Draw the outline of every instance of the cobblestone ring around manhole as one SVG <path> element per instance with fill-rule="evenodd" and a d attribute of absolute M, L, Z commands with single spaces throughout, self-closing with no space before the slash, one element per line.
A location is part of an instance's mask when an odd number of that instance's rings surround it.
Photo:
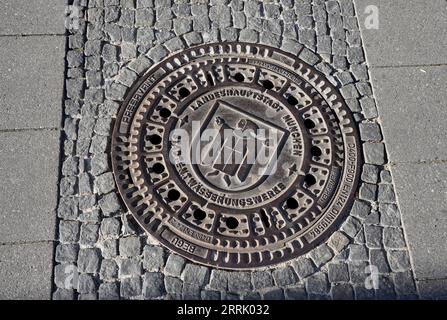
<path fill-rule="evenodd" d="M 250 269 L 277 264 L 304 254 L 326 239 L 337 227 L 349 209 L 354 198 L 360 170 L 360 148 L 357 129 L 353 119 L 341 96 L 323 75 L 296 57 L 268 46 L 240 43 L 219 43 L 191 48 L 168 58 L 149 70 L 134 87 L 119 112 L 113 133 L 112 152 L 113 168 L 118 187 L 125 203 L 142 227 L 166 246 L 179 254 L 199 263 L 230 269 Z M 255 162 L 246 160 L 254 153 Z M 263 161 L 258 161 L 257 155 L 265 155 Z M 211 158 L 204 160 L 209 153 Z"/>

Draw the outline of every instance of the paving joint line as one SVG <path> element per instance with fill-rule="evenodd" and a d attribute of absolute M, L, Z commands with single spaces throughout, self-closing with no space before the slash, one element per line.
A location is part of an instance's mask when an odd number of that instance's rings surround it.
<path fill-rule="evenodd" d="M 447 63 L 441 63 L 437 64 L 423 64 L 405 65 L 397 65 L 379 66 L 370 66 L 371 69 L 377 69 L 396 68 L 402 68 L 421 67 L 432 67 L 447 66 Z"/>
<path fill-rule="evenodd" d="M 19 132 L 38 131 L 61 131 L 62 129 L 58 127 L 43 127 L 41 128 L 23 128 L 5 129 L 0 129 L 0 133 L 6 133 Z"/>
<path fill-rule="evenodd" d="M 19 38 L 44 37 L 51 37 L 58 36 L 63 37 L 66 35 L 64 34 L 10 34 L 12 35 L 7 34 L 3 35 L 4 34 L 0 34 L 0 38 Z"/>
<path fill-rule="evenodd" d="M 24 245 L 39 244 L 43 244 L 45 243 L 50 244 L 55 242 L 58 240 L 39 240 L 35 241 L 23 241 L 5 242 L 0 242 L 0 246 L 5 246 L 20 245 Z"/>
<path fill-rule="evenodd" d="M 416 278 L 415 280 L 419 282 L 426 281 L 442 281 L 447 280 L 447 277 L 442 277 L 438 278 L 428 278 L 420 279 Z"/>
<path fill-rule="evenodd" d="M 393 166 L 401 164 L 442 164 L 447 163 L 447 159 L 430 159 L 428 160 L 409 161 L 404 161 L 392 162 L 388 163 L 392 166 Z"/>

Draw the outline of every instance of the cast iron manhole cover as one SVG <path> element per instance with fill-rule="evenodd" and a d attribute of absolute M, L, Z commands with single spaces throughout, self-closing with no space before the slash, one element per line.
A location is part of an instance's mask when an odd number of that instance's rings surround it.
<path fill-rule="evenodd" d="M 219 43 L 194 47 L 172 56 L 150 69 L 135 86 L 120 110 L 114 130 L 112 148 L 113 169 L 120 192 L 126 205 L 144 229 L 166 246 L 179 254 L 199 263 L 231 269 L 248 269 L 280 263 L 301 255 L 325 240 L 337 227 L 352 203 L 359 174 L 360 149 L 356 125 L 340 94 L 322 74 L 296 57 L 267 46 L 239 43 Z"/>

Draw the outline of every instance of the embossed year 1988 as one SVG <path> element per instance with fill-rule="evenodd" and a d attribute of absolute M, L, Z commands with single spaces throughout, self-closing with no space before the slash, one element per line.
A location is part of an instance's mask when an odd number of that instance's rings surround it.
<path fill-rule="evenodd" d="M 177 237 L 173 237 L 171 241 L 172 244 L 181 249 L 185 251 L 190 253 L 194 253 L 196 248 L 197 247 Z"/>

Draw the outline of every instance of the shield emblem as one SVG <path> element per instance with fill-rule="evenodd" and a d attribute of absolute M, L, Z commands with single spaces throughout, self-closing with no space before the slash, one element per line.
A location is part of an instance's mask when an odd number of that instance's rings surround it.
<path fill-rule="evenodd" d="M 225 190 L 238 191 L 248 188 L 258 182 L 264 176 L 274 173 L 277 158 L 286 138 L 286 132 L 281 128 L 269 122 L 226 102 L 216 101 L 203 122 L 198 133 L 193 139 L 192 148 L 200 146 L 200 158 L 196 164 L 203 177 L 216 186 Z"/>

